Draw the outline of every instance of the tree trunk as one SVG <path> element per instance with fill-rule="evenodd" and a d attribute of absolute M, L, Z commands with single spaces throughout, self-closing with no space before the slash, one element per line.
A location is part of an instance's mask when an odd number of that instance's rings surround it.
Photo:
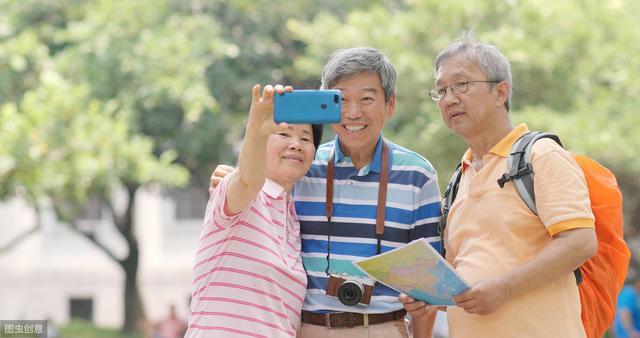
<path fill-rule="evenodd" d="M 140 184 L 126 184 L 129 199 L 124 214 L 120 215 L 114 208 L 108 197 L 106 197 L 106 202 L 114 221 L 116 228 L 123 237 L 127 244 L 128 250 L 127 256 L 123 259 L 118 258 L 110 249 L 101 242 L 91 233 L 80 231 L 74 217 L 69 212 L 65 212 L 64 204 L 56 200 L 52 200 L 52 204 L 59 219 L 73 230 L 82 235 L 88 240 L 94 244 L 106 254 L 121 267 L 125 275 L 124 292 L 123 291 L 124 303 L 124 323 L 121 330 L 124 334 L 133 334 L 140 328 L 138 324 L 140 320 L 145 320 L 146 316 L 141 295 L 139 291 L 137 282 L 139 259 L 139 245 L 135 233 L 134 221 L 135 201 L 135 196 Z"/>
<path fill-rule="evenodd" d="M 139 253 L 138 251 L 137 242 L 134 244 L 129 246 L 129 255 L 122 263 L 122 267 L 125 273 L 124 298 L 125 313 L 124 323 L 122 328 L 122 332 L 128 334 L 134 333 L 138 327 L 138 320 L 145 318 L 142 316 L 144 312 L 140 294 L 137 283 L 138 263 Z"/>
<path fill-rule="evenodd" d="M 125 213 L 122 217 L 116 220 L 116 224 L 128 245 L 129 251 L 127 257 L 119 262 L 125 274 L 124 297 L 124 312 L 125 318 L 122 330 L 123 333 L 128 334 L 134 333 L 139 327 L 139 321 L 145 319 L 145 315 L 144 306 L 137 282 L 139 257 L 139 246 L 134 229 L 135 195 L 140 185 L 135 184 L 131 184 L 126 186 L 128 193 L 129 199 Z"/>

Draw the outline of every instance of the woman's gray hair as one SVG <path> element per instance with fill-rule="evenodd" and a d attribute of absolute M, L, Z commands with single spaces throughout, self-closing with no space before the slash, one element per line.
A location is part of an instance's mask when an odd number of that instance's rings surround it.
<path fill-rule="evenodd" d="M 441 65 L 450 58 L 455 57 L 462 57 L 471 62 L 475 62 L 490 81 L 505 81 L 509 83 L 509 95 L 505 105 L 508 112 L 510 108 L 511 97 L 513 90 L 512 76 L 510 64 L 506 57 L 499 51 L 497 47 L 491 44 L 477 41 L 472 32 L 462 32 L 457 40 L 442 51 L 437 57 L 435 63 L 435 70 L 436 76 Z"/>
<path fill-rule="evenodd" d="M 362 72 L 369 72 L 378 74 L 385 94 L 385 101 L 388 102 L 395 93 L 395 83 L 397 76 L 395 69 L 388 58 L 381 52 L 375 48 L 367 47 L 358 47 L 335 51 L 330 57 L 323 69 L 321 76 L 321 89 L 329 89 L 336 85 L 339 81 Z"/>

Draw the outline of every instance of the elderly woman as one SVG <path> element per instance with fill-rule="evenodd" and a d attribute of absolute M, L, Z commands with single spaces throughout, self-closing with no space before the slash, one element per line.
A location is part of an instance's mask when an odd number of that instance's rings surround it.
<path fill-rule="evenodd" d="M 291 191 L 297 179 L 303 176 L 309 168 L 321 138 L 321 125 L 275 123 L 273 115 L 274 93 L 293 90 L 289 87 L 266 85 L 261 95 L 259 85 L 254 85 L 252 93 L 252 101 L 237 170 L 223 179 L 211 194 L 195 260 L 192 300 L 187 337 L 295 337 L 300 321 L 301 308 L 305 295 L 307 281 L 300 257 L 300 228 L 291 196 Z"/>

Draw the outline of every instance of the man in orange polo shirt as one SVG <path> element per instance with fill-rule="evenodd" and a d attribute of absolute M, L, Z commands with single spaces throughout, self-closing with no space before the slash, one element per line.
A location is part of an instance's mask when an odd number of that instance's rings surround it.
<path fill-rule="evenodd" d="M 436 60 L 436 87 L 430 94 L 438 104 L 445 124 L 470 146 L 462 158 L 462 175 L 457 196 L 450 210 L 445 235 L 446 258 L 472 286 L 469 290 L 455 297 L 456 306 L 447 309 L 451 337 L 585 337 L 580 315 L 581 311 L 578 289 L 573 271 L 596 253 L 597 244 L 587 187 L 582 171 L 571 154 L 549 139 L 541 139 L 532 147 L 532 163 L 535 174 L 535 187 L 538 216 L 534 215 L 523 202 L 511 182 L 500 188 L 496 181 L 508 170 L 507 157 L 513 143 L 528 130 L 524 124 L 514 127 L 509 116 L 512 80 L 509 62 L 494 45 L 474 41 L 471 34 L 465 32 L 460 39 L 442 51 Z M 404 304 L 410 312 L 426 310 L 417 308 L 420 302 Z"/>

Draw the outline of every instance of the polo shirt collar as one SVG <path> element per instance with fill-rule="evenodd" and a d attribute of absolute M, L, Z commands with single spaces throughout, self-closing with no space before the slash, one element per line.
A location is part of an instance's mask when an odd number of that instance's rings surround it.
<path fill-rule="evenodd" d="M 265 178 L 265 182 L 261 190 L 271 197 L 275 199 L 280 198 L 283 192 L 284 192 L 284 188 L 275 182 Z"/>
<path fill-rule="evenodd" d="M 526 124 L 522 123 L 517 126 L 506 136 L 491 149 L 489 152 L 502 157 L 507 157 L 514 143 L 523 135 L 529 131 L 529 130 Z"/>
<path fill-rule="evenodd" d="M 514 143 L 523 135 L 530 131 L 525 123 L 522 123 L 517 126 L 507 135 L 495 145 L 491 148 L 492 149 L 488 152 L 502 157 L 507 157 Z M 464 154 L 462 159 L 463 167 L 464 168 L 470 163 L 473 157 L 470 147 Z"/>
<path fill-rule="evenodd" d="M 382 134 L 380 134 L 375 147 L 374 151 L 374 155 L 372 160 L 369 165 L 364 167 L 369 167 L 369 171 L 380 173 L 381 168 L 382 146 L 382 141 L 383 139 Z M 342 152 L 340 146 L 339 138 L 337 134 L 334 141 L 335 147 L 334 165 L 341 161 L 347 156 Z M 389 146 L 389 164 L 393 163 L 392 154 L 391 148 Z M 392 167 L 389 165 L 389 169 Z"/>

